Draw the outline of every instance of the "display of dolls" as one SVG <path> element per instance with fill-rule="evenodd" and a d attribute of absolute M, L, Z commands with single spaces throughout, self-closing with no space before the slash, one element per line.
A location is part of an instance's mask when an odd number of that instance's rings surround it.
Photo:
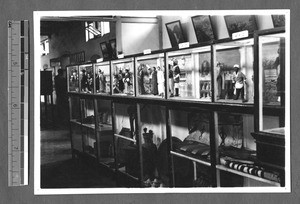
<path fill-rule="evenodd" d="M 164 84 L 165 80 L 164 77 L 164 73 L 161 67 L 159 65 L 157 68 L 157 76 L 158 92 L 159 96 L 163 96 L 164 94 Z"/>
<path fill-rule="evenodd" d="M 174 84 L 175 92 L 175 96 L 179 96 L 179 91 L 180 75 L 180 69 L 178 65 L 178 61 L 176 60 L 173 61 L 174 68 L 173 66 L 174 72 Z"/>

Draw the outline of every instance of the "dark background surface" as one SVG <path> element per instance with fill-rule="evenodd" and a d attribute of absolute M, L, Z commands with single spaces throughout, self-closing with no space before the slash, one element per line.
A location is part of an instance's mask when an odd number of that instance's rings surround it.
<path fill-rule="evenodd" d="M 1 32 L 0 39 L 0 106 L 0 203 L 54 203 L 58 204 L 63 203 L 246 203 L 298 203 L 300 199 L 300 160 L 299 153 L 300 138 L 298 133 L 299 129 L 299 95 L 300 91 L 299 80 L 300 73 L 299 60 L 300 47 L 299 38 L 300 28 L 299 21 L 300 1 L 296 0 L 255 0 L 251 1 L 247 0 L 233 0 L 229 1 L 205 0 L 193 0 L 189 1 L 175 0 L 171 1 L 163 0 L 143 0 L 127 1 L 119 0 L 115 1 L 107 0 L 79 0 L 75 1 L 69 0 L 60 1 L 50 0 L 45 1 L 31 0 L 22 1 L 18 0 L 2 0 L 0 3 L 1 8 L 0 17 L 1 22 L 0 27 Z M 60 195 L 38 196 L 34 195 L 34 160 L 33 110 L 30 114 L 31 119 L 30 128 L 30 172 L 29 185 L 22 187 L 7 187 L 8 180 L 7 169 L 7 78 L 7 20 L 30 20 L 31 44 L 30 48 L 31 54 L 31 80 L 33 77 L 33 11 L 62 10 L 144 10 L 142 9 L 151 10 L 191 10 L 211 10 L 216 9 L 220 10 L 243 9 L 291 9 L 291 102 L 291 149 L 292 193 L 254 194 L 249 193 L 245 194 L 228 194 L 224 193 L 220 194 L 159 194 L 101 195 Z M 32 79 L 31 83 L 31 99 L 33 102 L 33 92 L 34 84 Z M 34 108 L 34 104 L 29 104 L 32 111 Z"/>

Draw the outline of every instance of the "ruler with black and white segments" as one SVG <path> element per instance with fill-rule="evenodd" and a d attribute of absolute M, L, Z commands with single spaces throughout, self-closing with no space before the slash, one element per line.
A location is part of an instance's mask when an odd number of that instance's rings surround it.
<path fill-rule="evenodd" d="M 29 126 L 29 21 L 8 21 L 8 186 L 17 186 L 28 185 L 28 148 Z"/>

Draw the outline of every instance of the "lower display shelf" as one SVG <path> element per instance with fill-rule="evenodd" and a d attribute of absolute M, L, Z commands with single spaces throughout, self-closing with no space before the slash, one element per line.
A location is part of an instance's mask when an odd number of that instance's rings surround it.
<path fill-rule="evenodd" d="M 171 154 L 179 157 L 183 158 L 199 163 L 207 166 L 211 166 L 211 163 L 210 162 L 206 160 L 207 161 L 198 158 L 187 155 L 173 151 L 171 151 Z"/>
<path fill-rule="evenodd" d="M 136 140 L 122 135 L 116 134 L 114 134 L 114 136 L 120 138 L 131 141 L 135 143 L 136 143 Z"/>
<path fill-rule="evenodd" d="M 127 173 L 125 167 L 122 167 L 118 169 L 118 173 L 119 172 L 137 181 L 140 179 L 136 177 Z"/>
<path fill-rule="evenodd" d="M 266 179 L 258 176 L 252 175 L 248 173 L 246 173 L 233 169 L 227 167 L 222 165 L 216 165 L 216 167 L 219 171 L 220 170 L 228 172 L 241 176 L 256 180 L 262 182 L 267 183 L 275 187 L 280 187 L 280 182 L 277 182 Z"/>
<path fill-rule="evenodd" d="M 95 128 L 95 124 L 89 124 L 83 123 L 82 126 L 88 128 L 93 129 L 94 131 Z"/>
<path fill-rule="evenodd" d="M 81 125 L 81 123 L 75 119 L 71 119 L 73 120 L 70 120 L 70 122 L 77 125 Z"/>
<path fill-rule="evenodd" d="M 99 158 L 99 162 L 107 167 L 108 167 L 112 169 L 114 169 L 115 163 L 115 159 L 113 158 Z"/>

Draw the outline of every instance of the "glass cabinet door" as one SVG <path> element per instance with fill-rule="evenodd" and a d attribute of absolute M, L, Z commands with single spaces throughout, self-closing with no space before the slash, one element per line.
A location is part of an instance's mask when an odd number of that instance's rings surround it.
<path fill-rule="evenodd" d="M 83 151 L 82 134 L 81 129 L 81 115 L 80 98 L 77 96 L 71 96 L 70 98 L 69 96 L 69 101 L 70 119 L 71 136 L 72 142 L 72 147 L 73 149 L 78 151 L 81 152 Z"/>
<path fill-rule="evenodd" d="M 168 167 L 169 167 L 167 147 L 166 122 L 166 114 L 165 107 L 157 105 L 145 104 L 138 104 L 139 118 L 139 130 L 142 161 L 143 170 L 142 179 L 144 187 L 156 187 L 169 186 L 169 182 Z"/>
<path fill-rule="evenodd" d="M 167 70 L 168 78 L 167 83 L 169 92 L 168 93 L 168 98 L 173 99 L 186 99 L 204 101 L 211 101 L 212 96 L 211 95 L 211 46 L 206 46 L 204 47 L 194 48 L 183 50 L 176 51 L 167 53 Z"/>
<path fill-rule="evenodd" d="M 116 60 L 111 62 L 112 64 L 112 73 L 113 77 L 112 78 L 113 88 L 112 92 L 116 95 L 124 95 L 133 96 L 135 95 L 134 86 L 135 88 L 134 75 L 134 62 L 133 58 L 129 58 L 129 59 Z"/>
<path fill-rule="evenodd" d="M 67 67 L 68 86 L 68 91 L 71 92 L 79 92 L 79 75 L 78 66 L 71 66 Z"/>
<path fill-rule="evenodd" d="M 275 34 L 264 35 L 258 36 L 259 70 L 259 81 L 261 82 L 259 85 L 259 94 L 260 102 L 259 100 L 260 112 L 260 123 L 259 130 L 284 135 L 285 119 L 285 72 L 286 68 L 285 57 L 285 51 L 286 45 L 285 41 L 286 37 L 286 33 L 279 33 Z M 269 113 L 267 115 L 268 109 L 272 109 L 272 117 Z"/>
<path fill-rule="evenodd" d="M 136 63 L 137 85 L 137 95 L 140 96 L 164 97 L 165 93 L 165 72 L 164 59 L 164 55 L 163 53 L 161 54 L 155 54 L 139 57 L 136 58 Z"/>
<path fill-rule="evenodd" d="M 111 101 L 107 100 L 95 99 L 96 101 L 95 112 L 96 110 L 96 126 L 97 146 L 97 150 L 99 162 L 106 165 L 110 167 L 114 167 L 114 150 L 113 135 L 112 122 L 111 105 Z"/>
<path fill-rule="evenodd" d="M 83 93 L 93 93 L 94 91 L 94 72 L 93 65 L 91 64 L 86 64 L 84 65 L 80 65 L 79 68 L 79 77 L 80 91 Z"/>
<path fill-rule="evenodd" d="M 252 135 L 256 139 L 257 151 L 257 158 L 265 166 L 275 168 L 276 171 L 280 173 L 280 185 L 285 187 L 285 182 L 287 178 L 288 174 L 285 170 L 288 161 L 286 159 L 289 137 L 289 124 L 285 122 L 290 118 L 285 116 L 291 114 L 288 112 L 289 103 L 286 103 L 286 99 L 289 94 L 286 88 L 286 71 L 290 69 L 287 62 L 287 46 L 288 36 L 283 27 L 281 27 L 274 31 L 260 32 L 256 35 L 257 47 L 257 58 L 256 62 L 258 75 L 258 84 L 256 87 L 257 106 L 255 114 L 256 118 L 255 131 Z"/>
<path fill-rule="evenodd" d="M 94 101 L 91 99 L 81 99 L 81 108 L 82 126 L 83 146 L 83 148 L 84 152 L 94 157 L 97 157 L 97 143 L 95 135 L 95 118 L 94 105 Z"/>
<path fill-rule="evenodd" d="M 128 177 L 138 181 L 140 177 L 140 159 L 139 148 L 135 132 L 136 128 L 135 122 L 136 118 L 136 105 L 131 104 L 113 103 L 114 111 L 114 139 L 115 143 L 116 163 L 116 168 L 118 172 Z"/>
<path fill-rule="evenodd" d="M 214 96 L 216 102 L 243 103 L 254 103 L 254 84 L 253 80 L 254 76 L 253 66 L 254 60 L 254 53 L 253 46 L 254 42 L 253 38 L 250 39 L 240 40 L 229 42 L 216 44 L 214 47 L 215 48 L 214 53 L 215 58 L 214 59 Z"/>
<path fill-rule="evenodd" d="M 110 94 L 110 63 L 108 62 L 104 62 L 100 63 L 94 64 L 95 71 L 94 69 L 95 77 L 95 84 L 94 82 L 96 92 L 94 93 L 101 94 Z"/>
<path fill-rule="evenodd" d="M 210 157 L 210 115 L 207 111 L 195 110 L 184 110 L 173 109 L 169 110 L 171 139 L 171 150 L 173 170 L 173 185 L 176 187 L 208 187 L 212 186 L 213 181 L 211 180 L 212 176 Z"/>

